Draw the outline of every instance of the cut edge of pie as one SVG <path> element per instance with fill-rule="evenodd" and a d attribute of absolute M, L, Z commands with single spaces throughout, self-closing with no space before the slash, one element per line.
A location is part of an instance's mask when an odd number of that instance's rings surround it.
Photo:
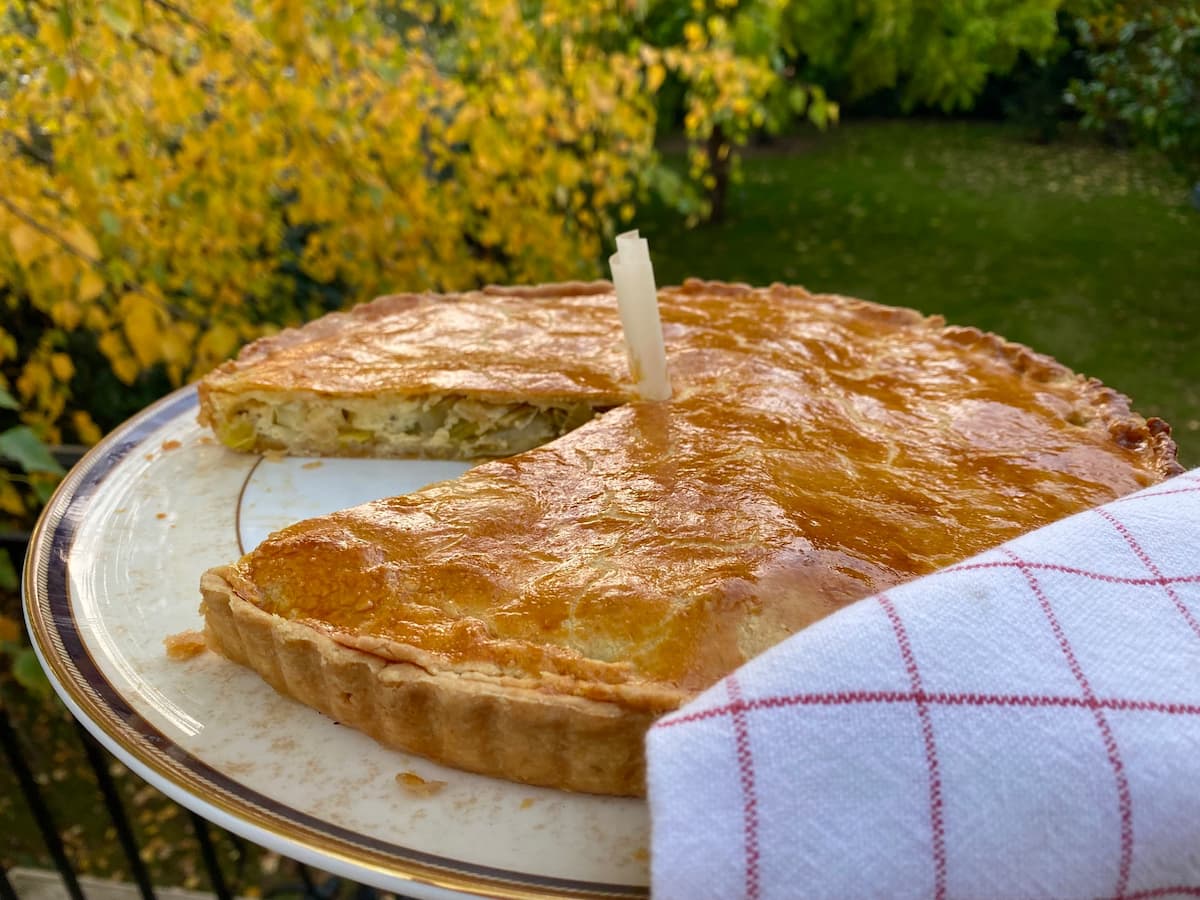
<path fill-rule="evenodd" d="M 347 328 L 361 328 L 423 305 L 452 303 L 465 297 L 584 298 L 610 293 L 608 281 L 556 283 L 523 288 L 491 286 L 470 294 L 390 294 L 341 312 L 337 312 L 249 343 L 236 358 L 217 367 L 199 383 L 200 423 L 212 428 L 222 443 L 234 450 L 258 453 L 269 451 L 312 456 L 473 459 L 508 456 L 543 445 L 583 424 L 595 415 L 632 398 L 614 384 L 583 399 L 552 388 L 539 391 L 474 390 L 389 388 L 369 394 L 322 393 L 309 390 L 284 391 L 246 382 L 246 374 L 272 355 L 299 351 L 334 337 Z"/>

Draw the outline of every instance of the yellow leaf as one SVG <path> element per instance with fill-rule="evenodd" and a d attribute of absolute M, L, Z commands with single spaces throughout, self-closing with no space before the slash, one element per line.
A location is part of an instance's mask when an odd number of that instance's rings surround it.
<path fill-rule="evenodd" d="M 8 236 L 13 249 L 13 253 L 21 267 L 27 270 L 32 262 L 44 254 L 47 248 L 47 240 L 45 236 L 32 227 L 24 223 L 19 223 L 9 230 Z"/>
<path fill-rule="evenodd" d="M 17 387 L 22 399 L 28 401 L 45 392 L 53 382 L 51 374 L 46 366 L 40 359 L 35 358 L 27 361 L 17 379 Z"/>
<path fill-rule="evenodd" d="M 127 340 L 139 364 L 144 368 L 148 367 L 161 359 L 161 331 L 158 312 L 152 300 L 144 295 L 131 293 L 124 296 L 121 301 L 120 306 L 123 316 L 122 326 Z"/>
<path fill-rule="evenodd" d="M 54 255 L 47 266 L 47 270 L 51 283 L 58 288 L 68 288 L 73 282 L 76 276 L 77 266 L 76 259 L 64 252 L 59 252 Z"/>
<path fill-rule="evenodd" d="M 25 511 L 25 506 L 22 500 L 20 493 L 14 484 L 9 480 L 6 472 L 0 470 L 0 510 L 14 516 L 21 516 Z"/>
<path fill-rule="evenodd" d="M 88 412 L 77 410 L 72 413 L 72 424 L 79 440 L 88 445 L 95 444 L 103 436 L 101 431 Z"/>
<path fill-rule="evenodd" d="M 105 288 L 104 279 L 94 270 L 89 268 L 83 273 L 78 286 L 78 299 L 85 303 L 95 299 L 101 295 Z"/>
<path fill-rule="evenodd" d="M 214 361 L 228 358 L 236 348 L 239 342 L 239 337 L 237 331 L 229 325 L 224 323 L 218 323 L 208 330 L 201 339 L 199 346 L 200 351 Z"/>
<path fill-rule="evenodd" d="M 78 327 L 83 317 L 83 312 L 79 304 L 70 300 L 62 300 L 53 303 L 50 309 L 50 317 L 55 324 L 69 331 L 73 330 Z"/>
<path fill-rule="evenodd" d="M 62 382 L 66 382 L 70 380 L 74 373 L 74 366 L 70 357 L 64 353 L 54 353 L 50 355 L 50 368 L 56 379 Z"/>
<path fill-rule="evenodd" d="M 68 80 L 65 94 L 72 99 L 85 104 L 95 92 L 95 86 L 97 82 L 96 76 L 88 69 L 79 69 L 74 71 Z"/>
<path fill-rule="evenodd" d="M 0 328 L 0 362 L 16 357 L 18 352 L 18 346 L 14 337 L 2 328 Z"/>
<path fill-rule="evenodd" d="M 101 254 L 99 246 L 95 239 L 88 230 L 78 223 L 72 223 L 63 233 L 64 240 L 80 253 L 94 260 L 98 260 Z"/>
<path fill-rule="evenodd" d="M 664 81 L 666 72 L 665 67 L 660 64 L 656 63 L 647 68 L 646 78 L 647 90 L 652 93 L 657 91 Z"/>
<path fill-rule="evenodd" d="M 119 332 L 113 331 L 107 331 L 101 335 L 98 341 L 98 346 L 109 361 L 114 372 L 121 381 L 127 384 L 131 384 L 137 379 L 138 369 L 135 361 L 126 349 L 126 345 Z"/>
<path fill-rule="evenodd" d="M 112 360 L 113 371 L 123 383 L 131 385 L 136 381 L 139 371 L 136 361 L 130 355 Z"/>

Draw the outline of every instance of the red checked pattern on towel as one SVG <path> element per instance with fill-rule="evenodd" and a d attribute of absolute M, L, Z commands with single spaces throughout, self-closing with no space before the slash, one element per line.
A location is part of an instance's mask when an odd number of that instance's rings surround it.
<path fill-rule="evenodd" d="M 1199 470 L 1067 520 L 840 612 L 742 668 L 682 711 L 659 721 L 649 736 L 654 895 L 660 897 L 747 896 L 1105 896 L 1132 899 L 1200 895 L 1200 474 Z M 879 762 L 891 746 L 915 745 L 907 768 Z M 850 721 L 813 731 L 816 709 Z M 987 710 L 985 720 L 957 721 L 944 710 Z M 877 711 L 911 707 L 914 724 Z M 819 792 L 829 782 L 841 784 L 845 801 Z M 1078 796 L 1085 821 L 1062 812 Z M 889 860 L 889 846 L 924 847 Z M 855 756 L 849 745 L 866 741 L 877 751 Z M 1041 815 L 1025 816 L 1034 791 L 1051 800 L 1031 803 Z M 945 746 L 954 745 L 955 765 L 946 770 Z M 859 847 L 845 847 L 844 835 L 857 831 Z M 969 690 L 939 690 L 948 683 L 970 685 Z M 878 689 L 888 682 L 907 681 L 906 688 Z M 1086 757 L 1088 780 L 1075 781 Z M 1016 845 L 1025 853 L 993 852 Z M 1021 689 L 979 690 L 985 684 Z"/>

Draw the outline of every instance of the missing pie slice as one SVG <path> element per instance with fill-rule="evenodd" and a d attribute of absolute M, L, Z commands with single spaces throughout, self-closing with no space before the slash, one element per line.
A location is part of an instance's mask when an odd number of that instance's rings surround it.
<path fill-rule="evenodd" d="M 1021 346 L 908 311 L 781 286 L 765 288 L 691 281 L 659 293 L 674 396 L 662 404 L 634 400 L 626 379 L 615 299 L 608 284 L 562 285 L 440 297 L 391 297 L 252 345 L 201 385 L 202 418 L 236 449 L 278 448 L 297 453 L 501 455 L 452 481 L 292 525 L 235 563 L 206 572 L 201 585 L 208 640 L 217 651 L 257 671 L 277 689 L 387 744 L 468 770 L 535 784 L 599 793 L 638 794 L 643 788 L 642 738 L 649 725 L 769 646 L 852 601 L 984 550 L 1023 532 L 1180 472 L 1167 425 L 1132 414 L 1123 396 Z"/>

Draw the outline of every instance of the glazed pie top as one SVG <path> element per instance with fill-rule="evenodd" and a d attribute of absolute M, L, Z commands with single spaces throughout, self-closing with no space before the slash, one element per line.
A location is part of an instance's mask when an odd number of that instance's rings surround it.
<path fill-rule="evenodd" d="M 522 290 L 496 288 L 472 297 L 392 295 L 256 342 L 200 383 L 201 421 L 212 425 L 225 443 L 238 450 L 282 450 L 309 455 L 481 457 L 506 456 L 544 444 L 589 419 L 595 412 L 629 400 L 618 322 L 605 283 L 575 284 Z"/>
<path fill-rule="evenodd" d="M 494 287 L 468 298 L 427 295 L 390 295 L 343 313 L 332 313 L 308 324 L 246 346 L 237 359 L 217 368 L 200 383 L 203 397 L 260 390 L 277 393 L 310 392 L 329 397 L 388 395 L 392 398 L 437 393 L 467 394 L 480 400 L 533 401 L 564 398 L 611 406 L 629 399 L 623 347 L 610 288 L 606 281 L 520 289 Z"/>
<path fill-rule="evenodd" d="M 467 674 L 651 712 L 674 707 L 787 635 L 856 599 L 974 554 L 1024 532 L 1179 472 L 1166 424 L 1131 414 L 1124 397 L 1020 346 L 916 313 L 779 286 L 763 289 L 692 281 L 659 294 L 675 397 L 663 403 L 629 401 L 615 302 L 607 286 L 550 287 L 531 297 L 469 295 L 435 301 L 391 299 L 385 325 L 371 312 L 341 317 L 323 334 L 295 332 L 276 340 L 276 353 L 249 353 L 225 374 L 262 389 L 364 391 L 452 390 L 503 401 L 537 392 L 617 407 L 541 448 L 477 466 L 458 479 L 288 527 L 223 573 L 234 594 L 267 612 L 309 627 L 339 644 L 435 673 Z"/>

